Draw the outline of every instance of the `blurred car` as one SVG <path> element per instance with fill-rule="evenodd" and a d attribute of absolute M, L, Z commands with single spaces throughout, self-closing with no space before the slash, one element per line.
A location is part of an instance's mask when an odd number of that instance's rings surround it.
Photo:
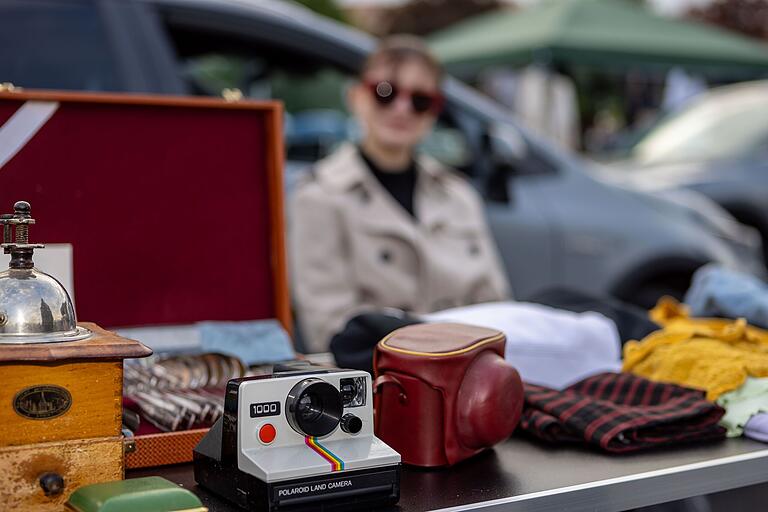
<path fill-rule="evenodd" d="M 289 191 L 297 175 L 343 140 L 354 137 L 356 129 L 345 111 L 344 88 L 375 44 L 375 39 L 288 2 L 263 0 L 0 0 L 0 41 L 13 50 L 0 53 L 0 80 L 28 88 L 42 88 L 220 95 L 224 89 L 239 89 L 247 98 L 279 98 L 286 104 L 287 184 Z M 701 209 L 690 198 L 670 200 L 607 183 L 592 176 L 587 164 L 529 133 L 506 109 L 450 77 L 443 85 L 448 104 L 424 150 L 466 174 L 486 199 L 488 217 L 516 296 L 523 299 L 545 289 L 562 286 L 598 295 L 610 294 L 647 307 L 662 293 L 683 294 L 695 269 L 711 260 L 758 273 L 760 266 L 758 238 L 713 204 Z"/>
<path fill-rule="evenodd" d="M 610 164 L 610 169 L 627 172 L 620 176 L 613 176 L 637 188 L 651 191 L 687 189 L 699 192 L 715 201 L 741 222 L 757 229 L 762 236 L 766 262 L 768 254 L 768 80 L 743 83 L 716 88 L 697 96 L 677 111 L 667 116 L 651 129 L 631 147 L 626 158 Z"/>

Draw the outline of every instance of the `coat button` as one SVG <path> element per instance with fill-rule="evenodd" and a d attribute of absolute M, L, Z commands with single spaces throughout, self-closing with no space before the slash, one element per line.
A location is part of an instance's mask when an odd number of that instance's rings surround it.
<path fill-rule="evenodd" d="M 361 203 L 363 204 L 367 204 L 371 201 L 371 197 L 369 192 L 364 188 L 359 189 L 359 198 Z"/>
<path fill-rule="evenodd" d="M 445 224 L 441 222 L 437 222 L 439 223 L 434 224 L 431 228 L 432 233 L 437 234 L 441 233 L 445 228 Z"/>
<path fill-rule="evenodd" d="M 478 244 L 474 243 L 472 243 L 469 248 L 469 254 L 472 256 L 478 256 L 480 253 L 480 248 Z"/>
<path fill-rule="evenodd" d="M 392 254 L 389 250 L 385 249 L 384 249 L 380 251 L 379 255 L 380 259 L 382 262 L 387 263 L 391 262 L 392 258 Z"/>

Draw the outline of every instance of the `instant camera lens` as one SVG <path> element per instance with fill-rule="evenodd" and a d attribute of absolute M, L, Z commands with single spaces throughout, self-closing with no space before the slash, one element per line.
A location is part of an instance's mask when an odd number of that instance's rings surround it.
<path fill-rule="evenodd" d="M 339 390 L 332 385 L 318 378 L 309 378 L 299 382 L 291 389 L 286 400 L 286 415 L 289 423 L 294 430 L 303 435 L 321 437 L 333 432 L 339 424 L 343 408 Z"/>
<path fill-rule="evenodd" d="M 298 401 L 297 412 L 303 422 L 315 422 L 322 414 L 322 406 L 316 394 L 305 393 Z"/>

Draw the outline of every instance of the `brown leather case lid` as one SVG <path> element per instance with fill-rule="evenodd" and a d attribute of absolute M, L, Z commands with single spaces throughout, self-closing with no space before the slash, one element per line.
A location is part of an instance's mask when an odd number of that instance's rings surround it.
<path fill-rule="evenodd" d="M 489 343 L 503 339 L 504 335 L 499 331 L 470 325 L 451 323 L 432 324 L 428 323 L 409 326 L 395 331 L 379 343 L 380 349 L 416 355 L 435 356 L 445 356 L 468 352 Z"/>

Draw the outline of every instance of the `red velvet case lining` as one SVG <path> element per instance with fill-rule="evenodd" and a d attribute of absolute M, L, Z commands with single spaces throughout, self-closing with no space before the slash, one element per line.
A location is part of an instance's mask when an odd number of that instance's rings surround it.
<path fill-rule="evenodd" d="M 14 200 L 29 200 L 36 223 L 31 229 L 31 243 L 71 243 L 74 248 L 74 281 L 78 318 L 107 326 L 188 323 L 203 320 L 240 320 L 276 317 L 270 253 L 270 225 L 268 196 L 266 115 L 262 111 L 248 110 L 62 102 L 56 113 L 13 159 L 0 169 L 0 213 L 11 213 Z M 23 102 L 0 100 L 0 123 L 6 121 Z"/>

